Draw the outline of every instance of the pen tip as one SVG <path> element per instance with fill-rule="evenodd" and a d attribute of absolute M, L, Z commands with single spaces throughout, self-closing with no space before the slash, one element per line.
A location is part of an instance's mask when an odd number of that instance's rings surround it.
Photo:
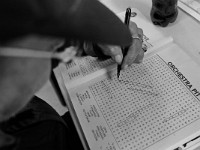
<path fill-rule="evenodd" d="M 120 74 L 117 74 L 117 78 L 119 79 Z"/>

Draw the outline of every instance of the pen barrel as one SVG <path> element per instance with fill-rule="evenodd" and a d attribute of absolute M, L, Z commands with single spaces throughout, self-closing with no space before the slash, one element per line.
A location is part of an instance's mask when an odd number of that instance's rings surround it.
<path fill-rule="evenodd" d="M 122 46 L 121 50 L 122 48 L 123 59 L 121 64 L 117 66 L 117 76 L 119 79 L 121 67 L 123 63 L 124 59 L 124 55 L 125 57 L 128 51 L 129 46 L 124 48 Z M 126 10 L 124 23 L 129 29 L 129 25 L 131 14 L 131 8 L 127 8 Z"/>
<path fill-rule="evenodd" d="M 131 16 L 131 8 L 127 8 L 126 10 L 124 23 L 129 29 L 129 25 Z M 127 46 L 122 48 L 121 47 L 123 56 L 126 56 L 127 52 L 129 48 L 129 46 Z"/>

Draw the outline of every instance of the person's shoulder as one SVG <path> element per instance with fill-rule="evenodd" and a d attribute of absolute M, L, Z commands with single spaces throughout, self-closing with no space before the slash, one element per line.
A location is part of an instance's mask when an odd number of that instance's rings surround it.
<path fill-rule="evenodd" d="M 17 140 L 13 137 L 9 135 L 4 133 L 4 132 L 0 130 L 0 149 L 3 150 L 14 150 L 16 148 L 17 144 Z"/>

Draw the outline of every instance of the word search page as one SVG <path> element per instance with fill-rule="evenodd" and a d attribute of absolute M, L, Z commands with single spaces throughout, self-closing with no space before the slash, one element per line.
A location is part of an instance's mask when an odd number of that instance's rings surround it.
<path fill-rule="evenodd" d="M 200 67 L 176 46 L 172 47 L 162 51 L 157 54 L 148 57 L 144 59 L 143 63 L 139 64 L 134 64 L 126 70 L 122 71 L 119 79 L 117 79 L 116 71 L 113 71 L 110 78 L 104 75 L 73 88 L 69 89 L 69 94 L 75 110 L 89 145 L 91 149 L 108 150 L 145 150 L 166 149 L 177 142 L 181 139 L 185 138 L 192 133 L 185 133 L 185 128 L 190 128 L 194 124 L 200 125 L 199 118 L 200 120 L 200 88 L 199 84 L 200 80 L 198 76 L 200 72 Z M 192 128 L 192 132 L 196 132 L 197 128 Z M 164 144 L 161 143 L 165 140 Z"/>

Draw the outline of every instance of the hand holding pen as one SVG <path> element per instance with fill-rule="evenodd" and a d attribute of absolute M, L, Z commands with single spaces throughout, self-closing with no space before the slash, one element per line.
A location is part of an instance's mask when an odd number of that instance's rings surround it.
<path fill-rule="evenodd" d="M 127 9 L 124 22 L 129 28 L 132 35 L 132 38 L 133 40 L 131 45 L 125 48 L 124 48 L 117 46 L 101 44 L 95 43 L 96 46 L 98 46 L 98 48 L 95 48 L 92 42 L 85 42 L 84 45 L 84 51 L 85 51 L 87 55 L 96 56 L 94 57 L 99 57 L 99 53 L 101 53 L 100 57 L 106 58 L 107 56 L 112 58 L 118 65 L 118 76 L 120 75 L 120 71 L 126 68 L 132 64 L 134 63 L 138 63 L 142 62 L 144 56 L 144 52 L 142 48 L 142 41 L 143 33 L 142 29 L 138 28 L 136 24 L 136 23 L 130 21 L 131 15 L 132 15 L 131 10 L 132 9 L 128 8 Z M 134 11 L 133 14 L 135 13 Z"/>
<path fill-rule="evenodd" d="M 131 14 L 131 9 L 129 8 L 127 8 L 125 15 L 125 19 L 124 23 L 128 26 L 132 34 L 133 41 L 131 45 L 127 47 L 123 48 L 122 47 L 122 52 L 123 58 L 121 64 L 120 63 L 117 67 L 117 76 L 119 79 L 121 69 L 125 69 L 126 68 L 133 63 L 138 63 L 142 62 L 142 60 L 144 56 L 144 52 L 142 48 L 142 41 L 143 33 L 142 29 L 138 28 L 136 24 L 132 22 L 130 22 Z"/>

